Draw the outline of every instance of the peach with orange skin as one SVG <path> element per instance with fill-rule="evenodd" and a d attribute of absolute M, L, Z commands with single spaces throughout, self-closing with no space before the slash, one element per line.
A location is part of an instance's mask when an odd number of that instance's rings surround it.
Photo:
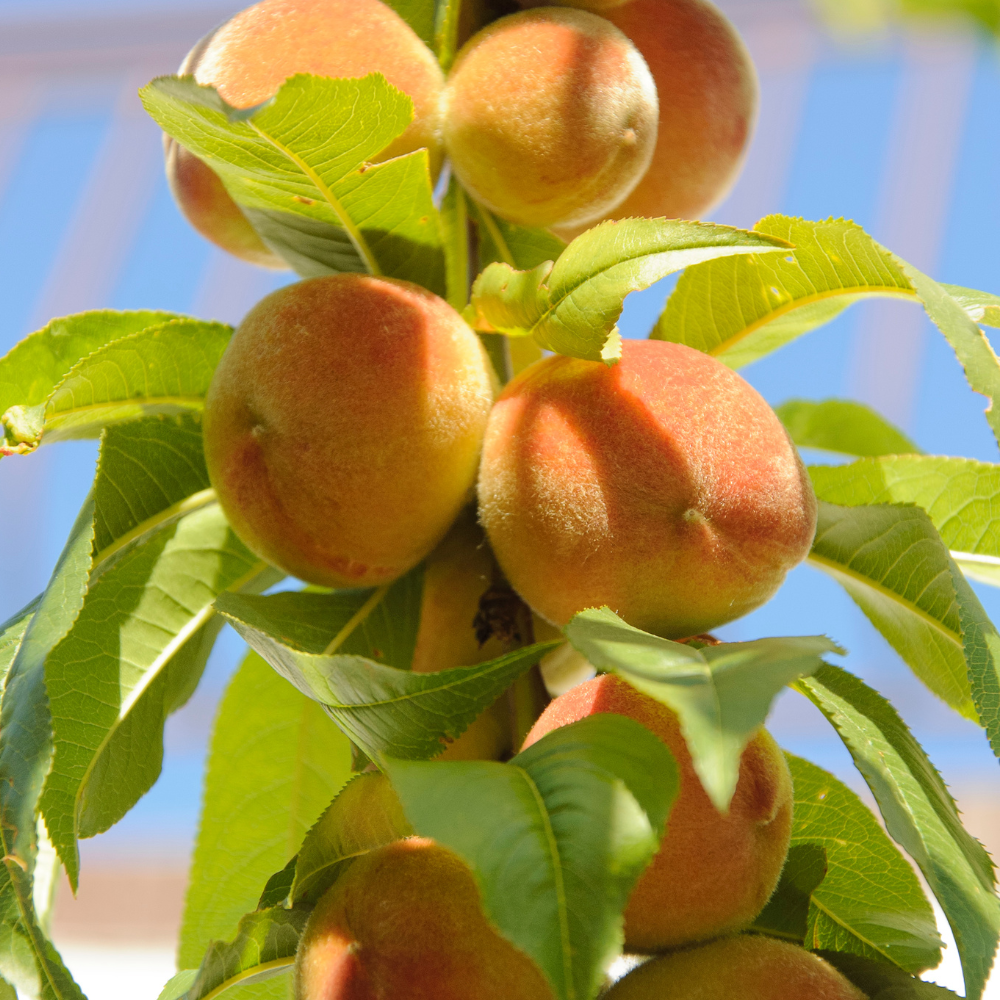
<path fill-rule="evenodd" d="M 680 772 L 680 791 L 670 813 L 659 851 L 636 885 L 624 912 L 626 951 L 644 953 L 660 951 L 738 931 L 752 923 L 775 890 L 790 843 L 793 801 L 792 779 L 785 758 L 767 731 L 761 728 L 743 751 L 737 787 L 727 815 L 721 815 L 711 803 L 697 776 L 675 713 L 614 675 L 601 675 L 568 691 L 550 704 L 528 735 L 526 747 L 553 730 L 597 713 L 615 713 L 634 719 L 659 737 L 673 753 Z"/>
<path fill-rule="evenodd" d="M 478 1000 L 513 997 L 523 1000 L 553 1000 L 552 991 L 534 963 L 499 934 L 482 913 L 476 881 L 458 857 L 428 839 L 409 838 L 371 852 L 358 859 L 318 903 L 305 928 L 296 957 L 293 986 L 296 1000 Z"/>
<path fill-rule="evenodd" d="M 301 73 L 338 78 L 356 78 L 377 72 L 414 101 L 414 118 L 408 129 L 381 153 L 380 161 L 425 147 L 430 151 L 432 172 L 435 176 L 441 162 L 439 101 L 444 79 L 435 57 L 407 23 L 382 0 L 264 0 L 242 11 L 197 44 L 186 57 L 179 73 L 192 74 L 200 85 L 213 85 L 231 106 L 247 109 L 270 99 L 288 77 Z M 283 268 L 286 262 L 267 248 L 209 166 L 168 137 L 166 141 L 166 168 L 171 189 L 185 216 L 202 235 L 238 257 L 263 266 Z"/>
<path fill-rule="evenodd" d="M 589 13 L 565 8 L 545 8 L 509 15 L 485 27 L 462 48 L 450 73 L 443 96 L 443 137 L 453 168 L 467 190 L 485 206 L 511 222 L 533 226 L 574 225 L 596 219 L 619 203 L 646 172 L 656 140 L 657 102 L 654 82 L 638 50 L 608 21 Z"/>
<path fill-rule="evenodd" d="M 607 605 L 633 626 L 673 639 L 705 633 L 758 607 L 776 591 L 787 571 L 807 556 L 816 528 L 816 503 L 811 484 L 795 449 L 771 408 L 742 377 L 706 354 L 678 344 L 659 341 L 625 341 L 621 360 L 612 366 L 557 355 L 532 364 L 506 386 L 490 416 L 479 480 L 480 517 L 499 563 L 514 588 L 537 613 L 560 626 L 581 610 Z"/>
<path fill-rule="evenodd" d="M 825 960 L 803 948 L 771 938 L 747 935 L 720 940 L 653 960 L 632 971 L 605 994 L 605 1000 L 719 1000 L 725 998 L 744 1000 L 866 1000 L 866 996 Z"/>
<path fill-rule="evenodd" d="M 644 57 L 655 79 L 659 97 L 658 138 L 650 167 L 629 195 L 603 218 L 658 217 L 700 219 L 727 194 L 739 173 L 757 116 L 758 86 L 754 65 L 738 33 L 723 14 L 708 0 L 632 0 L 602 13 L 632 41 Z M 556 230 L 560 236 L 569 239 L 581 232 L 580 226 Z"/>
<path fill-rule="evenodd" d="M 237 535 L 258 555 L 304 581 L 327 586 L 374 586 L 392 582 L 423 559 L 444 535 L 470 497 L 496 380 L 479 339 L 448 304 L 422 287 L 400 280 L 345 274 L 310 279 L 281 288 L 258 303 L 240 325 L 212 378 L 204 413 L 204 445 L 210 480 Z"/>

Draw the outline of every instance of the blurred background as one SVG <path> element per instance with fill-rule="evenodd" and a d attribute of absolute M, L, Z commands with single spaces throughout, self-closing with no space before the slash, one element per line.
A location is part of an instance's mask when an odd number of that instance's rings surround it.
<path fill-rule="evenodd" d="M 940 280 L 1000 293 L 1000 64 L 996 42 L 985 29 L 1000 23 L 1000 5 L 990 0 L 836 0 L 722 0 L 756 59 L 762 87 L 761 116 L 745 172 L 713 220 L 748 227 L 769 212 L 853 218 L 884 244 Z M 164 181 L 159 132 L 142 110 L 135 90 L 155 75 L 173 72 L 192 43 L 242 5 L 218 0 L 0 0 L 0 354 L 54 316 L 98 307 L 167 309 L 235 323 L 255 301 L 290 277 L 246 266 L 215 249 L 190 229 L 174 206 Z M 204 754 L 215 706 L 243 648 L 227 628 L 196 696 L 168 723 L 164 775 L 130 815 L 109 833 L 84 843 L 81 889 L 76 901 L 63 886 L 56 913 L 54 935 L 91 1000 L 152 1000 L 171 973 L 187 863 L 196 829 Z M 775 405 L 790 397 L 847 397 L 867 402 L 895 422 L 929 453 L 1000 460 L 982 413 L 985 401 L 971 393 L 948 346 L 912 304 L 878 301 L 863 305 L 742 372 Z M 840 588 L 816 571 L 803 566 L 767 607 L 719 632 L 726 639 L 826 632 L 850 651 L 844 663 L 893 700 L 948 781 L 972 830 L 996 855 L 1000 848 L 1000 772 L 980 730 L 943 708 L 922 688 Z M 0 621 L 42 590 L 92 476 L 97 445 L 79 441 L 0 462 Z M 772 717 L 772 730 L 784 746 L 832 770 L 860 792 L 865 791 L 837 738 L 804 699 L 787 691 Z M 670 280 L 628 299 L 621 327 L 626 336 L 645 337 L 670 290 Z M 959 8 L 964 19 L 903 21 L 896 15 Z M 953 950 L 934 978 L 962 992 Z M 1000 591 L 979 587 L 986 609 L 1000 622 Z"/>

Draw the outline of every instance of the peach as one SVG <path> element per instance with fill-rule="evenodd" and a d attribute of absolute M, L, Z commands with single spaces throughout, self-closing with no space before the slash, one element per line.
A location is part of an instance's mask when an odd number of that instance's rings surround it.
<path fill-rule="evenodd" d="M 480 31 L 462 48 L 449 75 L 443 98 L 443 137 L 454 171 L 472 196 L 504 219 L 527 226 L 575 225 L 599 218 L 622 200 L 646 172 L 656 140 L 657 104 L 655 85 L 642 57 L 622 33 L 597 15 L 567 8 L 543 8 L 505 16 Z"/>
<path fill-rule="evenodd" d="M 466 508 L 426 561 L 420 622 L 412 665 L 413 672 L 431 672 L 481 663 L 502 656 L 506 651 L 502 642 L 492 635 L 480 646 L 474 622 L 480 609 L 480 600 L 492 585 L 496 567 L 484 535 L 471 508 Z M 480 715 L 465 732 L 445 749 L 438 760 L 500 759 L 511 752 L 512 734 L 509 701 L 504 694 Z"/>
<path fill-rule="evenodd" d="M 237 535 L 262 558 L 308 582 L 332 587 L 385 585 L 413 567 L 435 547 L 470 497 L 496 381 L 481 342 L 449 305 L 425 289 L 401 280 L 345 274 L 314 278 L 281 288 L 258 303 L 240 325 L 213 376 L 203 413 L 205 453 L 211 481 Z"/>
<path fill-rule="evenodd" d="M 809 480 L 795 449 L 771 408 L 739 375 L 711 357 L 683 345 L 659 341 L 625 341 L 621 360 L 612 366 L 556 355 L 532 364 L 506 386 L 490 416 L 479 480 L 480 517 L 502 569 L 516 590 L 537 613 L 560 626 L 581 610 L 607 605 L 633 626 L 674 639 L 705 633 L 758 607 L 775 592 L 788 570 L 807 556 L 816 527 L 816 502 Z"/>
<path fill-rule="evenodd" d="M 605 1000 L 718 1000 L 725 998 L 744 1000 L 866 1000 L 866 996 L 825 960 L 803 948 L 771 938 L 750 935 L 723 939 L 703 946 L 661 957 L 640 966 L 620 980 L 605 996 Z"/>
<path fill-rule="evenodd" d="M 728 814 L 722 815 L 712 805 L 697 776 L 675 713 L 614 675 L 602 675 L 581 684 L 551 702 L 525 740 L 527 747 L 553 730 L 597 713 L 615 713 L 634 719 L 659 737 L 674 754 L 680 773 L 680 792 L 670 813 L 660 849 L 635 886 L 624 913 L 626 952 L 654 952 L 708 939 L 748 927 L 767 903 L 778 881 L 790 843 L 793 803 L 792 779 L 784 756 L 767 731 L 761 728 L 743 750 L 737 787 Z"/>
<path fill-rule="evenodd" d="M 518 1000 L 552 1000 L 553 993 L 535 964 L 497 932 L 482 913 L 478 889 L 472 875 L 458 857 L 428 839 L 408 838 L 361 856 L 321 899 L 307 924 L 297 952 L 294 974 L 295 1000 L 389 1000 L 474 1000 L 517 996 Z"/>
<path fill-rule="evenodd" d="M 759 91 L 752 61 L 735 28 L 709 0 L 632 0 L 602 13 L 632 41 L 644 57 L 656 82 L 659 98 L 659 117 L 656 147 L 649 168 L 630 194 L 603 218 L 618 219 L 635 217 L 700 219 L 727 194 L 739 173 L 756 118 Z M 567 240 L 581 232 L 580 226 L 557 230 Z"/>
<path fill-rule="evenodd" d="M 434 175 L 441 163 L 439 104 L 444 77 L 431 51 L 394 10 L 380 0 L 264 0 L 240 12 L 197 44 L 181 65 L 180 74 L 192 74 L 200 85 L 213 85 L 231 106 L 249 108 L 269 100 L 288 77 L 301 73 L 338 78 L 354 78 L 377 72 L 414 101 L 414 118 L 408 129 L 381 153 L 380 161 L 424 147 L 429 148 Z M 181 210 L 198 232 L 232 254 L 262 266 L 287 267 L 283 260 L 267 248 L 209 166 L 168 137 L 165 144 L 168 182 Z"/>

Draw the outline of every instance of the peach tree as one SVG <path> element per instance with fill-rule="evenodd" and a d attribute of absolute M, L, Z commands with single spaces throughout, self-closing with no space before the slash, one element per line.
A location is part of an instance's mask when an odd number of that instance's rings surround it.
<path fill-rule="evenodd" d="M 83 997 L 48 936 L 53 884 L 62 869 L 75 891 L 81 876 L 78 843 L 116 824 L 158 780 L 166 719 L 193 695 L 220 630 L 230 624 L 251 648 L 223 695 L 213 731 L 175 975 L 160 998 L 319 998 L 681 997 L 692 984 L 732 992 L 720 977 L 762 961 L 795 1000 L 818 975 L 833 997 L 903 1000 L 952 995 L 917 978 L 942 957 L 928 886 L 953 930 L 970 999 L 982 996 L 1000 936 L 993 862 L 964 826 L 943 780 L 891 703 L 827 655 L 846 652 L 830 637 L 795 635 L 720 643 L 709 630 L 763 603 L 801 558 L 837 581 L 941 706 L 977 723 L 1000 757 L 1000 637 L 968 581 L 1000 586 L 1000 539 L 992 513 L 1000 465 L 925 454 L 875 411 L 852 401 L 791 399 L 773 413 L 736 372 L 871 296 L 919 303 L 953 349 L 999 440 L 1000 366 L 982 327 L 1000 325 L 1000 296 L 935 282 L 848 221 L 765 217 L 751 231 L 674 217 L 705 214 L 735 176 L 753 115 L 754 73 L 735 33 L 705 0 L 568 1 L 523 12 L 499 0 L 265 0 L 197 44 L 178 75 L 152 80 L 140 96 L 167 138 L 167 172 L 182 209 L 205 235 L 254 263 L 291 268 L 300 279 L 259 303 L 239 328 L 171 313 L 99 311 L 55 319 L 0 358 L 0 454 L 13 463 L 65 438 L 100 439 L 95 480 L 44 592 L 0 627 L 0 930 L 0 996 L 72 1000 Z M 852 790 L 813 763 L 779 751 L 762 725 L 786 686 L 817 707 L 849 752 L 881 811 L 881 824 Z M 677 272 L 680 277 L 647 341 L 623 343 L 617 325 L 626 296 Z M 623 954 L 657 954 L 613 986 L 608 972 Z M 676 99 L 668 75 L 683 55 L 697 87 Z M 803 469 L 796 445 L 853 459 Z M 730 105 L 711 121 L 699 100 L 714 86 Z"/>

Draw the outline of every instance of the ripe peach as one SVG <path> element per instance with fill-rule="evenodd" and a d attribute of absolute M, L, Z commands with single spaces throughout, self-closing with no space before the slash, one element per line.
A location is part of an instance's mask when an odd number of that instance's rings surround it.
<path fill-rule="evenodd" d="M 751 924 L 775 890 L 790 843 L 793 801 L 792 779 L 784 755 L 764 728 L 749 742 L 742 755 L 737 788 L 728 813 L 722 816 L 712 805 L 697 776 L 675 713 L 614 675 L 602 675 L 577 686 L 551 702 L 525 740 L 527 747 L 553 730 L 594 714 L 608 712 L 633 718 L 659 737 L 675 756 L 680 774 L 680 791 L 669 816 L 661 848 L 639 880 L 625 910 L 625 949 L 634 952 L 655 952 L 737 931 Z"/>
<path fill-rule="evenodd" d="M 630 194 L 603 218 L 620 219 L 637 216 L 700 219 L 727 194 L 738 175 L 755 122 L 759 91 L 752 60 L 737 32 L 723 14 L 708 0 L 632 0 L 602 13 L 632 41 L 645 58 L 655 80 L 659 97 L 659 120 L 656 147 L 649 168 Z M 580 232 L 581 227 L 558 229 L 558 234 L 567 240 Z"/>
<path fill-rule="evenodd" d="M 605 1000 L 718 1000 L 725 998 L 744 1000 L 866 1000 L 866 996 L 831 965 L 818 956 L 800 947 L 771 938 L 747 935 L 719 940 L 703 946 L 670 954 L 641 965 L 618 982 L 605 996 Z"/>
<path fill-rule="evenodd" d="M 205 454 L 211 481 L 237 535 L 257 554 L 302 580 L 326 586 L 372 586 L 388 583 L 416 565 L 442 538 L 470 496 L 495 383 L 493 373 L 479 339 L 447 303 L 421 287 L 400 280 L 345 274 L 316 278 L 289 285 L 267 296 L 248 313 L 216 369 L 206 400 L 204 419 Z"/>
<path fill-rule="evenodd" d="M 502 656 L 506 650 L 498 638 L 491 636 L 480 646 L 474 625 L 482 597 L 492 585 L 495 564 L 482 531 L 471 508 L 466 508 L 426 561 L 420 622 L 412 665 L 413 672 L 433 672 L 460 666 L 474 665 Z M 438 758 L 443 760 L 498 759 L 510 753 L 512 740 L 510 709 L 507 697 L 503 695 L 480 715 L 460 737 L 448 746 Z"/>
<path fill-rule="evenodd" d="M 377 72 L 414 101 L 414 119 L 406 131 L 380 154 L 383 160 L 427 146 L 435 176 L 441 161 L 439 103 L 444 77 L 431 51 L 396 12 L 380 0 L 264 0 L 242 11 L 197 44 L 182 63 L 180 74 L 193 74 L 198 84 L 214 86 L 230 105 L 248 109 L 271 98 L 287 78 L 301 72 L 337 78 L 354 78 Z M 242 259 L 272 267 L 288 266 L 265 246 L 209 166 L 171 139 L 166 140 L 167 177 L 177 202 L 189 221 L 201 234 Z"/>
<path fill-rule="evenodd" d="M 480 517 L 497 558 L 511 584 L 537 613 L 560 626 L 582 609 L 607 605 L 632 625 L 673 639 L 704 633 L 763 604 L 809 550 L 816 526 L 816 501 L 805 469 L 778 418 L 754 389 L 732 370 L 705 354 L 682 345 L 659 341 L 626 341 L 621 360 L 613 366 L 561 356 L 547 357 L 526 369 L 506 386 L 490 416 L 479 480 Z"/>
<path fill-rule="evenodd" d="M 552 1000 L 552 991 L 534 963 L 499 934 L 482 914 L 478 889 L 470 872 L 455 854 L 426 839 L 409 838 L 371 852 L 356 860 L 320 901 L 307 923 L 296 957 L 294 989 L 296 1000 L 379 1000 L 399 997 L 408 1000 L 474 1000 L 515 996 L 520 1000 Z"/>
<path fill-rule="evenodd" d="M 542 8 L 506 16 L 485 27 L 462 48 L 448 79 L 443 96 L 443 132 L 445 145 L 458 178 L 476 199 L 508 221 L 530 226 L 573 225 L 596 219 L 619 203 L 646 172 L 656 140 L 657 102 L 654 81 L 637 49 L 606 20 L 586 12 L 564 8 Z"/>

